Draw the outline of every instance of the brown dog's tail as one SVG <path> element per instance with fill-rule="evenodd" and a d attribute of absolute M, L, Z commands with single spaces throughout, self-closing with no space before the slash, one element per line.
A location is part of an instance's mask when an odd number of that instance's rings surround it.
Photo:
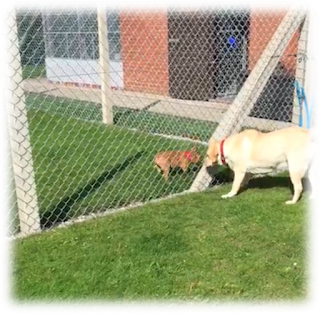
<path fill-rule="evenodd" d="M 310 128 L 308 131 L 310 137 L 312 141 L 317 140 L 318 140 L 318 138 L 319 130 L 317 126 L 313 126 L 315 127 Z"/>

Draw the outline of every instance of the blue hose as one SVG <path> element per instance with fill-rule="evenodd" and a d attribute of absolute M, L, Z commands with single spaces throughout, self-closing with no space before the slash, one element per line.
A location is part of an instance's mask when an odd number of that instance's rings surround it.
<path fill-rule="evenodd" d="M 302 115 L 303 109 L 304 109 L 306 117 L 306 128 L 309 129 L 310 125 L 311 107 L 309 112 L 309 107 L 307 101 L 304 89 L 303 87 L 299 87 L 299 85 L 297 81 L 295 81 L 295 87 L 298 100 L 299 110 L 299 126 L 302 127 Z M 302 103 L 303 101 L 303 105 Z M 303 106 L 304 104 L 304 108 Z"/>
<path fill-rule="evenodd" d="M 298 101 L 299 115 L 299 127 L 303 126 L 302 125 L 302 112 L 301 99 L 302 101 L 301 97 L 299 85 L 297 81 L 294 82 Z"/>

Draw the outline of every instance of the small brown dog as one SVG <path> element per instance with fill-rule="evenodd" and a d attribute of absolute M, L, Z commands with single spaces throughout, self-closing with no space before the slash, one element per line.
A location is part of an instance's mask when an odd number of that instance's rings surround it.
<path fill-rule="evenodd" d="M 200 155 L 197 153 L 194 147 L 189 151 L 170 151 L 160 152 L 155 155 L 154 159 L 155 167 L 161 172 L 164 179 L 168 181 L 169 172 L 171 168 L 181 168 L 185 173 L 190 163 L 191 164 L 198 163 L 200 159 Z"/>

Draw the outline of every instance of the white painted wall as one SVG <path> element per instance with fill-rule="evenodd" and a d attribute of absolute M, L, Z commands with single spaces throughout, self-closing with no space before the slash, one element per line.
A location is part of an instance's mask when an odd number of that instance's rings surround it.
<path fill-rule="evenodd" d="M 49 52 L 51 48 L 50 44 L 46 41 L 46 51 L 47 55 L 45 61 L 47 78 L 54 82 L 89 84 L 101 85 L 100 79 L 99 72 L 100 71 L 99 60 L 89 59 L 81 59 L 49 57 L 55 54 Z M 110 81 L 110 87 L 123 88 L 123 70 L 122 63 L 119 55 L 119 60 L 109 60 L 106 58 L 109 71 Z M 50 33 L 45 33 L 50 31 L 46 22 L 50 15 L 43 15 L 43 16 L 45 37 L 50 41 Z M 105 22 L 106 41 L 108 42 L 107 35 L 107 25 Z M 79 49 L 84 49 L 84 47 L 79 47 Z M 92 43 L 97 45 L 97 43 Z"/>
<path fill-rule="evenodd" d="M 74 83 L 95 84 L 100 84 L 98 72 L 99 70 L 99 64 L 98 60 L 85 60 L 75 59 L 53 58 L 46 58 L 45 62 L 46 64 L 46 75 L 48 79 L 54 82 L 70 82 Z M 109 61 L 109 67 L 110 83 L 111 87 L 123 88 L 123 75 L 122 62 Z"/>

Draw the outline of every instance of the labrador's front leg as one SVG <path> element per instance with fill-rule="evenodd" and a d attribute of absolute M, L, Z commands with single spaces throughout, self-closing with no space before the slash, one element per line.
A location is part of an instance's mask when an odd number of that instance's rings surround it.
<path fill-rule="evenodd" d="M 237 194 L 244 179 L 246 174 L 246 172 L 242 171 L 236 171 L 235 169 L 234 174 L 234 178 L 231 191 L 228 194 L 222 195 L 222 198 L 229 198 L 234 196 Z"/>

